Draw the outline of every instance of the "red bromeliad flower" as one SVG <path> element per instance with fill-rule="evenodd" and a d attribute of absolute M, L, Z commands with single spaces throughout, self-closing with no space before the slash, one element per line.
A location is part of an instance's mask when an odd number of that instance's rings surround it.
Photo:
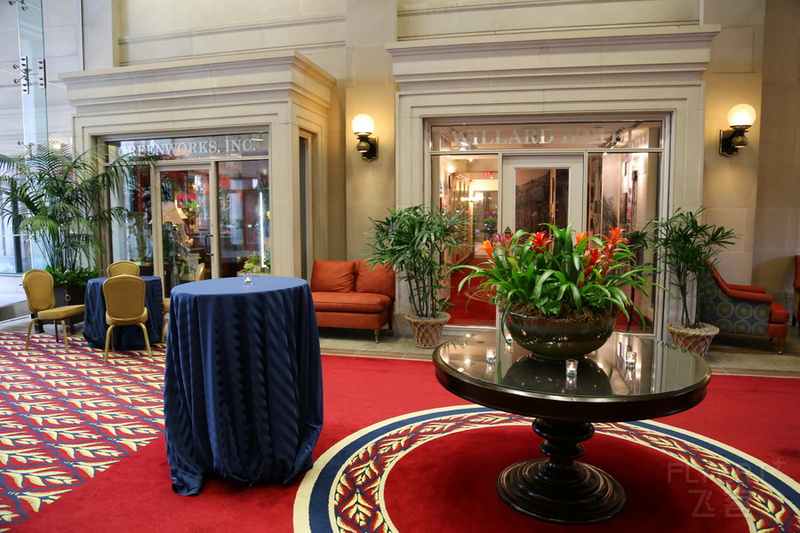
<path fill-rule="evenodd" d="M 630 244 L 628 240 L 619 236 L 625 231 L 623 228 L 615 227 L 610 228 L 608 237 L 605 238 L 611 243 L 616 244 L 622 242 L 626 244 Z"/>
<path fill-rule="evenodd" d="M 609 232 L 609 236 L 601 236 L 605 241 L 603 246 L 604 250 L 604 258 L 602 270 L 602 276 L 605 277 L 610 267 L 613 263 L 616 250 L 621 242 L 626 245 L 630 242 L 625 238 L 619 237 L 624 231 L 624 229 L 617 227 L 612 227 Z"/>
<path fill-rule="evenodd" d="M 494 238 L 494 243 L 500 246 L 508 245 L 511 241 L 512 239 L 512 235 L 506 235 L 502 233 L 497 233 Z"/>
<path fill-rule="evenodd" d="M 589 277 L 590 274 L 595 267 L 600 261 L 602 255 L 600 250 L 595 248 L 591 248 L 587 250 L 586 254 L 588 258 L 586 267 L 584 269 L 584 279 Z"/>
<path fill-rule="evenodd" d="M 535 247 L 541 251 L 548 247 L 551 242 L 550 233 L 548 232 L 538 232 L 530 235 L 530 238 L 533 245 Z"/>

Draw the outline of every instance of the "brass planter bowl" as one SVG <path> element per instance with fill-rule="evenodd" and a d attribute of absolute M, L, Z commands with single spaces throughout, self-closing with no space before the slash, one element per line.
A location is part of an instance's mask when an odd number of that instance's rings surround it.
<path fill-rule="evenodd" d="M 506 318 L 505 327 L 515 342 L 538 357 L 549 359 L 557 359 L 561 360 L 580 357 L 593 351 L 603 346 L 613 332 L 617 316 L 613 315 L 603 321 L 578 321 L 563 319 L 541 319 L 509 312 Z"/>

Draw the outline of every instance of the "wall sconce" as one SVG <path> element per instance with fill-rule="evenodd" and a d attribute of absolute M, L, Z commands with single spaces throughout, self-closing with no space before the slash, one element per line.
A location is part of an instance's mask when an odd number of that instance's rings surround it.
<path fill-rule="evenodd" d="M 739 149 L 747 145 L 748 141 L 745 134 L 755 121 L 756 115 L 755 109 L 751 106 L 747 104 L 739 104 L 731 108 L 728 114 L 728 120 L 731 130 L 720 130 L 720 139 L 719 154 L 727 156 L 738 155 Z"/>
<path fill-rule="evenodd" d="M 374 129 L 374 121 L 368 114 L 359 114 L 354 117 L 352 121 L 352 126 L 353 132 L 357 137 L 359 141 L 356 148 L 362 155 L 363 160 L 372 161 L 378 157 L 378 138 L 371 136 Z"/>

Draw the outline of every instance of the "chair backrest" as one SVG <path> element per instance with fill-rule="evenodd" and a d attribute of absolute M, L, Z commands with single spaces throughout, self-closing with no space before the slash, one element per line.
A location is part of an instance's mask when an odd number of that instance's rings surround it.
<path fill-rule="evenodd" d="M 25 272 L 22 278 L 23 287 L 26 294 L 29 309 L 31 313 L 35 313 L 55 307 L 55 298 L 53 286 L 53 279 L 51 274 L 44 270 L 33 269 Z"/>
<path fill-rule="evenodd" d="M 124 321 L 135 320 L 141 316 L 145 308 L 146 281 L 137 276 L 123 274 L 108 278 L 103 284 L 103 291 L 106 307 L 107 316 L 116 321 Z"/>
<path fill-rule="evenodd" d="M 109 277 L 124 274 L 138 276 L 140 272 L 139 266 L 134 262 L 126 260 L 121 260 L 110 264 L 107 268 L 107 273 Z"/>
<path fill-rule="evenodd" d="M 195 281 L 199 281 L 205 279 L 205 263 L 200 263 L 197 268 L 195 274 Z"/>

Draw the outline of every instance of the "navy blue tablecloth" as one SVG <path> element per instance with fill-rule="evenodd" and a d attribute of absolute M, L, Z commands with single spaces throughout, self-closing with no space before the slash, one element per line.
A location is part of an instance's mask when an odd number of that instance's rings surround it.
<path fill-rule="evenodd" d="M 103 283 L 108 277 L 89 279 L 86 289 L 84 304 L 85 304 L 83 330 L 83 335 L 91 347 L 104 350 L 106 333 L 108 328 L 105 317 L 106 307 L 102 289 Z M 140 276 L 146 283 L 145 303 L 149 314 L 146 326 L 151 345 L 160 342 L 163 324 L 163 296 L 161 278 L 154 276 Z M 139 350 L 145 348 L 144 335 L 138 325 L 116 327 L 114 331 L 114 350 Z"/>
<path fill-rule="evenodd" d="M 323 419 L 320 345 L 312 297 L 306 280 L 285 277 L 257 277 L 247 286 L 241 278 L 212 279 L 179 285 L 172 290 L 165 365 L 164 404 L 167 455 L 175 493 L 191 496 L 200 492 L 205 477 L 220 477 L 238 484 L 291 483 L 298 474 L 312 466 L 312 453 L 320 433 Z"/>

